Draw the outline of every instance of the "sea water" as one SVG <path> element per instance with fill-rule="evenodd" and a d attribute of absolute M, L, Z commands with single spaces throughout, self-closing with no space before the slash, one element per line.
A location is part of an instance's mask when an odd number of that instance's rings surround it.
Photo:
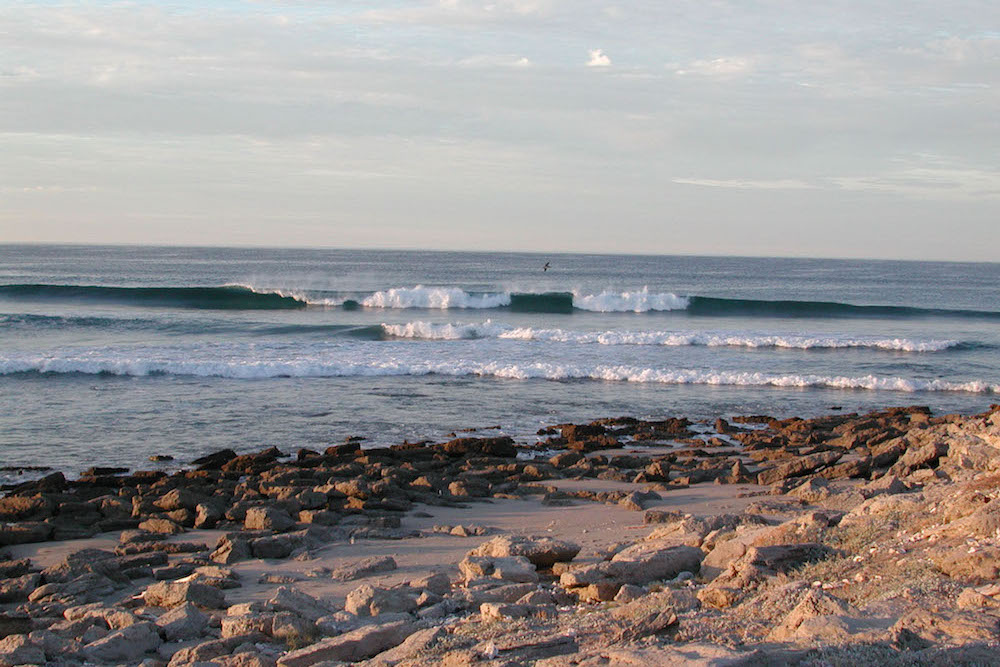
<path fill-rule="evenodd" d="M 74 474 L 94 464 L 149 468 L 148 456 L 167 453 L 181 463 L 216 449 L 323 448 L 357 435 L 373 446 L 442 438 L 459 429 L 489 427 L 528 443 L 541 426 L 620 415 L 711 419 L 739 414 L 812 415 L 918 404 L 943 412 L 977 413 L 1000 399 L 1000 264 L 746 258 L 329 250 L 35 246 L 0 246 L 0 466 L 43 465 Z"/>

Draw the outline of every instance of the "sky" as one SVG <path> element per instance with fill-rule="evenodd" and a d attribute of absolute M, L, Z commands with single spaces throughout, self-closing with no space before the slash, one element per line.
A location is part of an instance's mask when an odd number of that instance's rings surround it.
<path fill-rule="evenodd" d="M 1000 262 L 1000 2 L 984 1 L 635 0 L 621 3 L 590 0 L 295 1 L 129 2 L 0 2 L 0 242 L 398 248 L 887 258 Z"/>

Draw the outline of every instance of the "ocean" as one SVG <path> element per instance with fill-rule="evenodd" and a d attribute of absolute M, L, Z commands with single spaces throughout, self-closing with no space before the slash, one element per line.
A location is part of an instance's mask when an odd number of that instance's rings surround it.
<path fill-rule="evenodd" d="M 181 464 L 214 450 L 321 449 L 359 435 L 371 446 L 447 438 L 458 430 L 476 428 L 531 444 L 543 426 L 625 415 L 647 418 L 679 416 L 706 420 L 736 415 L 809 416 L 919 404 L 938 412 L 974 413 L 1000 401 L 1000 264 L 711 257 L 343 250 L 50 246 L 0 246 L 0 467 L 45 466 L 74 475 L 95 464 L 144 469 Z M 0 472 L 0 483 L 25 479 L 17 470 Z M 153 464 L 149 456 L 173 455 L 175 463 Z"/>

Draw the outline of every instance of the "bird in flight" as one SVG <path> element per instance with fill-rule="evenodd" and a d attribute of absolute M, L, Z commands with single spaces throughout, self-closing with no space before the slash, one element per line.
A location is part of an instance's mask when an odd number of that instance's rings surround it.
<path fill-rule="evenodd" d="M 548 262 L 547 261 L 543 267 L 543 272 L 546 272 L 550 267 L 550 263 Z"/>

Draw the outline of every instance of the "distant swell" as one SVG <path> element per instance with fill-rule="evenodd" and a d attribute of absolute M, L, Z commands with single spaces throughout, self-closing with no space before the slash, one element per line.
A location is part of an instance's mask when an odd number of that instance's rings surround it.
<path fill-rule="evenodd" d="M 296 297 L 272 292 L 259 292 L 243 286 L 199 287 L 124 287 L 34 284 L 17 284 L 13 285 L 0 285 L 0 297 L 23 300 L 84 301 L 130 305 L 137 306 L 232 310 L 267 310 L 304 308 L 308 304 Z"/>
<path fill-rule="evenodd" d="M 474 376 L 524 380 L 537 379 L 561 381 L 570 380 L 588 380 L 679 385 L 700 385 L 846 389 L 909 392 L 961 392 L 981 394 L 1000 394 L 1000 385 L 977 380 L 962 382 L 873 376 L 824 376 L 812 374 L 794 374 L 782 375 L 754 372 L 648 368 L 619 365 L 567 365 L 543 363 L 522 364 L 488 363 L 468 361 L 406 363 L 398 361 L 358 363 L 309 360 L 255 360 L 251 362 L 227 360 L 199 361 L 163 361 L 132 359 L 98 359 L 86 358 L 0 360 L 0 375 L 21 374 L 72 374 L 138 376 L 170 375 L 246 379 L 285 377 L 300 378 L 404 376 L 440 375 L 457 377 Z"/>
<path fill-rule="evenodd" d="M 687 312 L 692 315 L 703 316 L 741 316 L 807 318 L 869 317 L 878 318 L 947 317 L 985 319 L 1000 319 L 1000 312 L 957 309 L 938 309 L 898 306 L 874 305 L 857 305 L 835 302 L 784 300 L 763 300 L 735 299 L 695 296 L 690 298 Z"/>
<path fill-rule="evenodd" d="M 935 352 L 974 345 L 952 340 L 914 340 L 902 338 L 842 337 L 818 335 L 765 335 L 738 332 L 734 333 L 677 332 L 667 331 L 621 331 L 583 332 L 558 329 L 540 329 L 529 327 L 514 327 L 489 321 L 480 323 L 466 324 L 445 324 L 425 322 L 412 322 L 404 324 L 382 324 L 385 334 L 392 337 L 431 340 L 455 340 L 488 338 L 580 344 L 686 346 L 809 349 L 838 349 L 857 348 L 887 351 L 914 352 Z"/>
<path fill-rule="evenodd" d="M 689 316 L 715 317 L 842 318 L 852 317 L 889 318 L 942 317 L 1000 320 L 1000 312 L 887 305 L 856 305 L 847 303 L 816 301 L 739 299 L 699 296 L 683 296 L 668 292 L 651 292 L 646 288 L 632 291 L 572 292 L 469 292 L 457 287 L 429 287 L 421 285 L 382 290 L 366 294 L 262 288 L 238 284 L 210 287 L 123 287 L 39 284 L 0 285 L 0 298 L 23 300 L 84 301 L 142 306 L 226 310 L 265 310 L 328 307 L 386 309 L 501 309 L 516 312 L 566 314 L 581 311 L 608 313 L 666 313 L 677 310 Z"/>

